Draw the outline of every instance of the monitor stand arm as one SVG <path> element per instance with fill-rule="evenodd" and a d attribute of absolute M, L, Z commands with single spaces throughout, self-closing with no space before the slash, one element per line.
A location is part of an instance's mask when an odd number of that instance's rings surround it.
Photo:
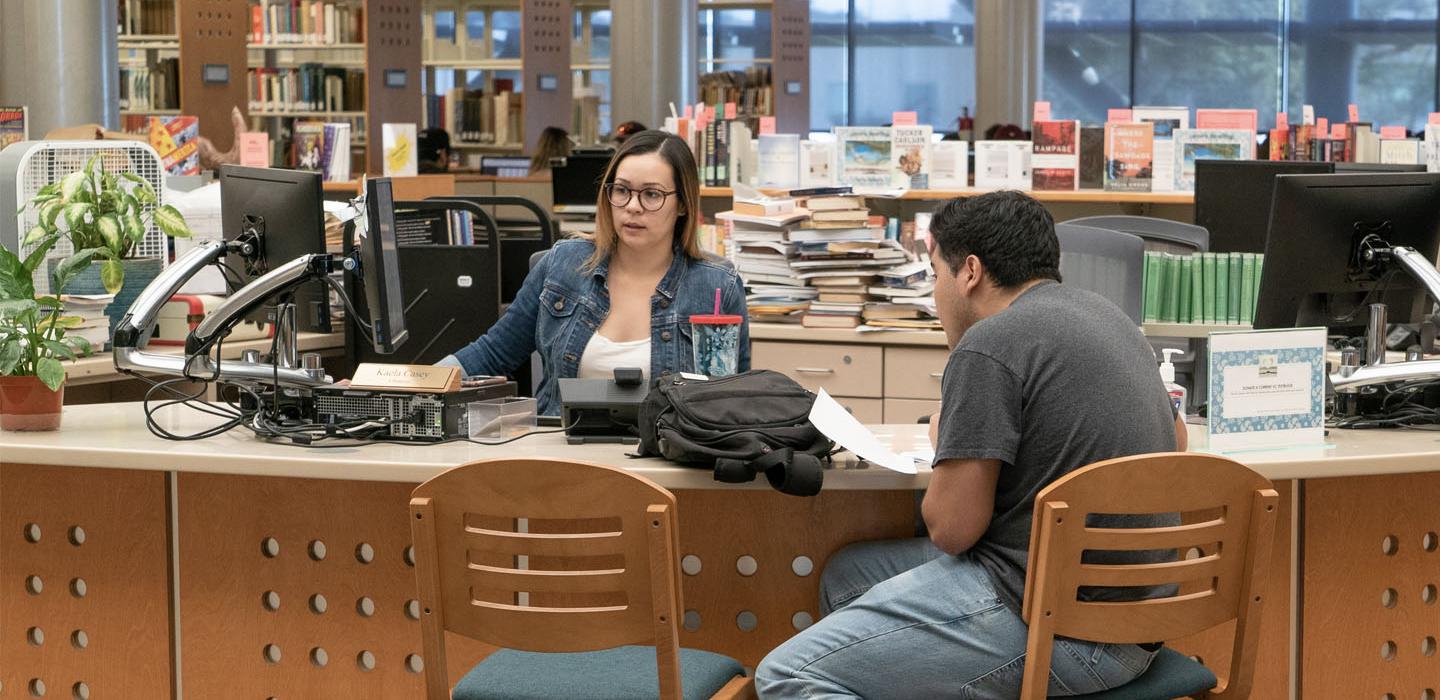
<path fill-rule="evenodd" d="M 308 281 L 322 279 L 334 269 L 336 258 L 327 254 L 308 254 L 295 259 L 251 282 L 233 294 L 219 307 L 209 313 L 187 337 L 184 356 L 145 352 L 155 322 L 162 308 L 182 285 L 207 265 L 218 262 L 227 252 L 239 252 L 238 244 L 214 241 L 201 244 L 170 265 L 145 288 L 116 327 L 112 343 L 115 366 L 123 372 L 142 371 L 203 379 L 266 384 L 278 381 L 282 386 L 313 387 L 333 383 L 322 370 L 305 370 L 292 361 L 277 365 L 237 360 L 218 362 L 211 357 L 211 351 L 244 316 L 272 297 L 283 294 Z M 294 323 L 277 323 L 275 332 L 287 337 L 276 338 L 277 347 L 288 349 L 284 356 L 292 356 L 296 344 Z"/>
<path fill-rule="evenodd" d="M 1329 376 L 1336 391 L 1353 391 L 1363 386 L 1415 380 L 1440 378 L 1440 360 L 1421 360 L 1408 362 L 1386 363 L 1354 367 L 1342 366 L 1338 372 Z M 1423 285 L 1431 299 L 1440 300 L 1440 273 L 1435 264 L 1410 247 L 1397 246 L 1366 251 L 1367 256 L 1373 256 L 1380 263 L 1402 269 Z"/>

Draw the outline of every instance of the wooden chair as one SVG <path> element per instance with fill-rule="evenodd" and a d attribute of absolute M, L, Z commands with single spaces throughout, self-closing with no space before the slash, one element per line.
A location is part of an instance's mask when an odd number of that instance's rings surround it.
<path fill-rule="evenodd" d="M 478 664 L 454 687 L 455 700 L 585 697 L 590 698 L 659 698 L 752 697 L 753 685 L 738 662 L 720 654 L 679 648 L 677 621 L 681 614 L 676 503 L 673 494 L 646 479 L 616 468 L 577 461 L 534 459 L 488 459 L 466 464 L 435 477 L 414 489 L 410 506 L 420 604 L 427 696 L 431 700 L 451 698 L 443 633 L 452 632 L 503 648 Z"/>
<path fill-rule="evenodd" d="M 1054 635 L 1101 642 L 1142 644 L 1181 638 L 1233 619 L 1236 623 L 1230 667 L 1223 681 L 1195 661 L 1164 646 L 1144 675 L 1116 689 L 1079 697 L 1090 699 L 1202 697 L 1247 698 L 1251 689 L 1263 592 L 1279 500 L 1269 481 L 1235 461 L 1202 454 L 1166 453 L 1106 460 L 1075 471 L 1044 488 L 1036 498 L 1023 612 L 1029 631 L 1022 698 L 1045 698 Z M 1080 587 L 1130 587 L 1181 584 L 1175 596 L 1128 602 L 1089 602 L 1076 599 Z M 1181 513 L 1181 526 L 1135 529 L 1098 528 L 1086 526 L 1089 514 L 1146 514 Z M 1082 551 L 1177 550 L 1183 557 L 1168 563 L 1113 565 L 1081 563 Z"/>

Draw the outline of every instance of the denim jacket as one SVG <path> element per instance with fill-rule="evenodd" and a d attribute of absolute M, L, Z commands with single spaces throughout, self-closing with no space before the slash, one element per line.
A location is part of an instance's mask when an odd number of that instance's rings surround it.
<path fill-rule="evenodd" d="M 492 375 L 509 373 L 527 361 L 532 351 L 539 351 L 544 371 L 537 392 L 538 413 L 555 416 L 561 410 L 556 379 L 577 377 L 581 356 L 594 333 L 608 316 L 610 301 L 607 282 L 609 259 L 604 260 L 591 272 L 583 266 L 595 250 L 592 241 L 576 239 L 558 242 L 528 275 L 517 297 L 497 323 L 482 336 L 453 354 L 467 375 Z M 719 258 L 691 259 L 677 248 L 673 262 L 652 295 L 650 378 L 669 372 L 694 370 L 690 316 L 714 313 L 714 290 L 721 289 L 721 313 L 741 316 L 738 365 L 740 372 L 750 369 L 750 348 L 743 283 L 732 264 Z"/>

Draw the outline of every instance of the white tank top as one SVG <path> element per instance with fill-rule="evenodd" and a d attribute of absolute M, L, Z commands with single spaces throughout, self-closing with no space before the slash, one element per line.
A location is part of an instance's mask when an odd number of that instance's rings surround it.
<path fill-rule="evenodd" d="M 613 379 L 613 369 L 621 367 L 637 367 L 641 369 L 644 381 L 648 383 L 651 360 L 651 339 L 647 338 L 619 343 L 611 341 L 597 332 L 593 334 L 581 356 L 578 373 L 578 377 L 584 379 Z"/>

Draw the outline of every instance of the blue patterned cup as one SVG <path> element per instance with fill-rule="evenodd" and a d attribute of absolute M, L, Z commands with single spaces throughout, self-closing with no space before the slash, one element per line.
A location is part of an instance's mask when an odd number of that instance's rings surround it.
<path fill-rule="evenodd" d="M 743 320 L 740 315 L 692 315 L 690 319 L 692 327 L 694 371 L 709 376 L 727 376 L 737 373 L 740 326 Z"/>

